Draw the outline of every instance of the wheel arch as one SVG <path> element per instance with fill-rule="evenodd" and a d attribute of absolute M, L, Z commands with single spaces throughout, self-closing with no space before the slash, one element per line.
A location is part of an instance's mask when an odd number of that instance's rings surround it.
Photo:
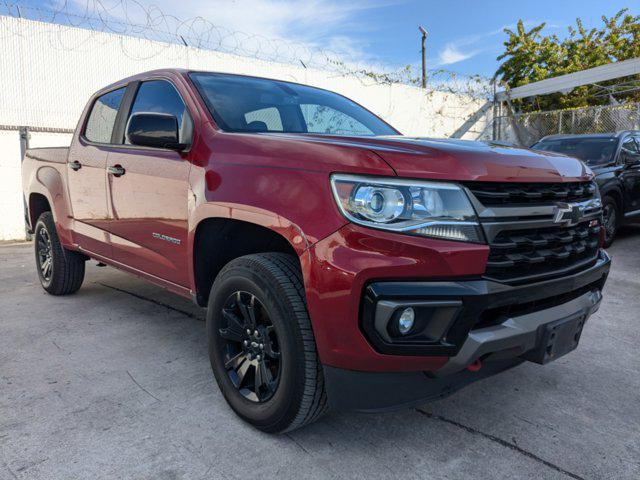
<path fill-rule="evenodd" d="M 30 230 L 32 233 L 35 228 L 36 223 L 41 214 L 48 211 L 54 214 L 49 200 L 44 194 L 36 192 L 29 193 L 28 206 L 28 215 Z"/>
<path fill-rule="evenodd" d="M 615 201 L 620 212 L 622 214 L 624 210 L 624 203 L 622 191 L 616 187 L 611 187 L 600 193 L 603 201 L 605 197 L 610 197 Z"/>
<path fill-rule="evenodd" d="M 243 219 L 218 216 L 202 218 L 198 223 L 191 238 L 192 275 L 194 290 L 194 301 L 201 306 L 206 306 L 211 288 L 216 277 L 222 268 L 233 259 L 246 255 L 257 253 L 278 252 L 291 254 L 299 263 L 299 254 L 306 248 L 306 243 L 298 230 L 289 226 L 283 229 L 276 229 Z"/>
<path fill-rule="evenodd" d="M 70 225 L 72 214 L 64 178 L 58 168 L 52 165 L 40 165 L 33 163 L 30 165 L 32 169 L 24 181 L 25 191 L 24 197 L 27 204 L 28 212 L 27 218 L 30 223 L 30 229 L 35 228 L 35 224 L 40 214 L 46 210 L 52 213 L 60 240 L 65 247 L 69 248 L 73 243 Z"/>

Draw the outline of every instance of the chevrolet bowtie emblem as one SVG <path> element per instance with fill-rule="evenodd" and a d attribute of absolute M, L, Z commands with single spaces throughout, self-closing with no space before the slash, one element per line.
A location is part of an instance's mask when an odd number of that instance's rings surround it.
<path fill-rule="evenodd" d="M 580 222 L 584 214 L 584 206 L 575 204 L 567 203 L 560 203 L 556 205 L 554 213 L 554 223 L 560 223 L 568 225 L 566 226 L 571 226 L 575 225 Z"/>

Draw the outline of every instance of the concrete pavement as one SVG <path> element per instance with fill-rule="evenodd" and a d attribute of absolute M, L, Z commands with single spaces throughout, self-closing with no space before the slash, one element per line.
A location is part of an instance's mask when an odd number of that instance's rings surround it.
<path fill-rule="evenodd" d="M 467 478 L 640 479 L 640 228 L 626 228 L 610 250 L 614 263 L 600 311 L 587 323 L 578 350 L 544 367 L 529 363 L 469 387 L 447 399 L 416 409 L 381 415 L 331 413 L 317 423 L 288 435 L 271 436 L 258 432 L 235 417 L 217 389 L 208 362 L 202 310 L 185 300 L 126 274 L 89 263 L 85 283 L 76 295 L 58 298 L 47 295 L 38 284 L 31 245 L 0 246 L 0 479 L 172 479 L 323 478 L 368 479 Z"/>

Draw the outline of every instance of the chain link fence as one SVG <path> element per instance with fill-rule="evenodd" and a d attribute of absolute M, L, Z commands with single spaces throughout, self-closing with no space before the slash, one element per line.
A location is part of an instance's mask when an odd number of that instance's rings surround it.
<path fill-rule="evenodd" d="M 495 127 L 491 129 L 495 140 L 513 143 L 519 145 L 530 146 L 545 136 L 555 134 L 572 134 L 603 133 L 627 130 L 640 129 L 640 103 L 603 106 L 542 112 L 524 113 L 497 117 Z"/>

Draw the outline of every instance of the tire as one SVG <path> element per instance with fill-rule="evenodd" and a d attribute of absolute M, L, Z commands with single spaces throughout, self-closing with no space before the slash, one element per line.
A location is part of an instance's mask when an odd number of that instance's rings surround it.
<path fill-rule="evenodd" d="M 603 226 L 605 233 L 604 247 L 607 248 L 611 246 L 614 241 L 620 222 L 620 209 L 616 201 L 612 197 L 606 196 L 603 199 Z"/>
<path fill-rule="evenodd" d="M 51 212 L 44 212 L 39 216 L 34 232 L 34 247 L 37 270 L 41 285 L 51 295 L 66 295 L 74 293 L 81 287 L 85 273 L 85 257 L 78 253 L 63 248 L 58 237 L 53 217 Z"/>
<path fill-rule="evenodd" d="M 281 433 L 299 428 L 316 420 L 327 411 L 327 403 L 322 367 L 318 357 L 315 341 L 306 306 L 305 293 L 298 262 L 294 256 L 281 253 L 266 253 L 243 256 L 232 261 L 224 267 L 215 280 L 210 294 L 206 321 L 211 365 L 218 385 L 227 402 L 237 415 L 260 430 L 270 433 Z M 259 370 L 261 383 L 257 380 Z"/>

